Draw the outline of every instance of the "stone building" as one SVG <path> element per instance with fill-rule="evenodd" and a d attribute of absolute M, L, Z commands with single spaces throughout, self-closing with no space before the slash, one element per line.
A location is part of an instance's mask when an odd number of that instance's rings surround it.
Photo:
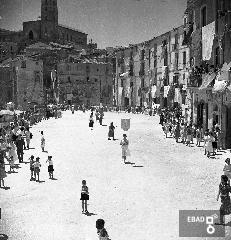
<path fill-rule="evenodd" d="M 230 37 L 231 27 L 231 2 L 228 0 L 206 0 L 200 1 L 192 0 L 188 0 L 187 5 L 187 9 L 185 13 L 186 41 L 190 47 L 191 65 L 188 87 L 190 90 L 192 105 L 192 113 L 191 118 L 194 123 L 203 126 L 204 129 L 212 129 L 217 124 L 223 132 L 225 147 L 231 148 L 231 122 L 230 85 L 230 65 L 231 57 L 230 53 L 231 47 L 231 41 Z"/>
<path fill-rule="evenodd" d="M 11 83 L 13 80 L 13 84 L 11 86 L 13 93 L 13 97 L 12 102 L 14 102 L 16 106 L 22 109 L 26 110 L 30 103 L 41 105 L 45 104 L 45 99 L 43 85 L 43 61 L 29 57 L 22 56 L 18 56 L 16 59 L 10 60 L 6 62 L 9 67 L 12 74 L 12 78 Z"/>
<path fill-rule="evenodd" d="M 78 62 L 62 62 L 57 65 L 57 76 L 59 88 L 59 98 L 60 102 L 67 102 L 70 104 L 93 106 L 99 106 L 101 102 L 104 105 L 109 106 L 113 106 L 113 67 L 111 63 L 98 62 L 98 61 L 81 60 Z"/>
<path fill-rule="evenodd" d="M 77 49 L 86 49 L 87 45 L 87 34 L 79 30 L 71 28 L 67 26 L 62 25 L 58 23 L 58 11 L 57 0 L 41 0 L 41 19 L 36 21 L 23 22 L 23 31 L 16 32 L 0 29 L 0 42 L 12 42 L 17 43 L 19 49 L 15 49 L 14 53 L 18 54 L 20 49 L 21 50 L 32 43 L 41 41 L 44 42 L 56 42 L 62 44 L 71 44 Z M 6 49 L 2 49 L 2 51 Z"/>
<path fill-rule="evenodd" d="M 9 64 L 4 64 L 6 65 L 0 65 L 0 87 L 1 91 L 0 98 L 0 109 L 5 107 L 6 103 L 15 101 L 14 100 L 14 87 L 15 89 L 13 78 L 13 73 L 12 69 Z"/>

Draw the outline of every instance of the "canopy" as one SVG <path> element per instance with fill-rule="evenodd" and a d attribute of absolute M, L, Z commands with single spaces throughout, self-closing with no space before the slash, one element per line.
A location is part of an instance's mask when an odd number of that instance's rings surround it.
<path fill-rule="evenodd" d="M 10 116 L 14 115 L 14 112 L 9 110 L 1 110 L 0 113 L 0 115 L 12 115 Z"/>
<path fill-rule="evenodd" d="M 214 79 L 216 76 L 216 74 L 214 73 L 209 74 L 211 73 L 207 74 L 206 74 L 202 76 L 202 84 L 200 88 L 198 89 L 201 90 L 206 89 L 211 83 Z"/>

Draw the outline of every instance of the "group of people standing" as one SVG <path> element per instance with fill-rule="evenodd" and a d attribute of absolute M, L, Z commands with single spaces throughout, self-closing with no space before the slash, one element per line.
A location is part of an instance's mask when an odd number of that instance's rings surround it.
<path fill-rule="evenodd" d="M 175 138 L 176 142 L 180 142 L 190 147 L 194 143 L 194 139 L 197 147 L 200 147 L 202 142 L 204 143 L 205 155 L 209 158 L 215 155 L 217 151 L 224 149 L 224 140 L 223 142 L 224 137 L 222 132 L 218 126 L 215 124 L 211 130 L 204 130 L 202 126 L 186 122 L 184 117 L 179 109 L 175 109 L 174 111 L 170 111 L 165 109 L 165 110 L 160 111 L 160 123 L 167 139 L 168 136 Z"/>

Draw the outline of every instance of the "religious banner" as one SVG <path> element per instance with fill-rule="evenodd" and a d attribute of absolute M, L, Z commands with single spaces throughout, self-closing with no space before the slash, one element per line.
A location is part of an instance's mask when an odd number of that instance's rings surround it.
<path fill-rule="evenodd" d="M 213 46 L 213 42 L 215 34 L 215 21 L 207 25 L 202 28 L 202 54 L 203 60 L 209 60 L 211 59 L 211 55 Z"/>
<path fill-rule="evenodd" d="M 128 131 L 130 128 L 130 119 L 121 119 L 121 127 L 124 131 Z"/>

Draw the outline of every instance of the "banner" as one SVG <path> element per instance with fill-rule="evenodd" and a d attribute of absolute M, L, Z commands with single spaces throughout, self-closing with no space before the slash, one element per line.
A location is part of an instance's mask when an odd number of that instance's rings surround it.
<path fill-rule="evenodd" d="M 180 100 L 180 89 L 179 88 L 175 88 L 175 93 L 174 102 L 178 103 L 182 102 Z"/>
<path fill-rule="evenodd" d="M 121 119 L 121 127 L 124 131 L 128 131 L 130 128 L 130 119 Z"/>
<path fill-rule="evenodd" d="M 211 59 L 211 55 L 213 46 L 213 42 L 215 34 L 215 21 L 203 27 L 202 30 L 202 54 L 203 60 L 209 60 Z"/>
<path fill-rule="evenodd" d="M 164 86 L 164 98 L 167 98 L 170 87 L 171 86 Z"/>

